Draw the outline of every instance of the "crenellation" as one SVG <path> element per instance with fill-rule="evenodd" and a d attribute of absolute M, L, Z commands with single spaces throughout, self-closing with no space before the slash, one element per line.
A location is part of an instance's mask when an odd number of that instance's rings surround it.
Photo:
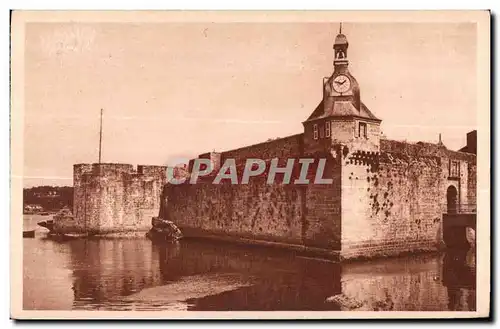
<path fill-rule="evenodd" d="M 160 195 L 162 187 L 167 182 L 166 175 L 166 166 L 149 166 L 139 165 L 136 170 L 132 164 L 115 164 L 107 163 L 95 164 L 79 164 L 74 166 L 74 217 L 73 228 L 93 234 L 102 234 L 114 232 L 147 231 L 150 225 L 151 217 L 158 213 L 160 206 Z M 69 221 L 63 225 L 70 226 Z"/>

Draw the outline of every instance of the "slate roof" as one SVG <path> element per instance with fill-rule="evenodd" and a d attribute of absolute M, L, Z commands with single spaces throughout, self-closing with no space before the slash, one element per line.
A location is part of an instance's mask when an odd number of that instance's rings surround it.
<path fill-rule="evenodd" d="M 322 100 L 313 112 L 306 121 L 309 121 L 329 117 L 357 117 L 364 118 L 372 120 L 380 121 L 362 102 L 360 112 L 355 108 L 351 101 L 335 101 L 333 106 L 324 109 L 323 101 Z"/>

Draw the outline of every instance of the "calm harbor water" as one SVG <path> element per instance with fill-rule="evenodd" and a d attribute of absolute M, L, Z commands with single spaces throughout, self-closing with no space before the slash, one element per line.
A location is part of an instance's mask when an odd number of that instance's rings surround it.
<path fill-rule="evenodd" d="M 475 279 L 475 254 L 472 250 L 453 253 L 429 254 L 340 264 L 318 259 L 296 256 L 289 252 L 228 244 L 187 240 L 174 244 L 156 244 L 145 238 L 121 238 L 79 239 L 67 241 L 55 241 L 46 237 L 46 229 L 36 227 L 36 222 L 47 218 L 28 214 L 24 220 L 24 230 L 37 228 L 35 238 L 23 238 L 23 307 L 27 310 L 275 310 L 378 310 L 473 311 L 476 306 Z M 332 296 L 341 297 L 332 302 Z"/>

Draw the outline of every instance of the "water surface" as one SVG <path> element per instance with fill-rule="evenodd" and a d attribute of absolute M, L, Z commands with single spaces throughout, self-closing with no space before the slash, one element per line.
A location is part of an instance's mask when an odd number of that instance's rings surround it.
<path fill-rule="evenodd" d="M 459 311 L 476 310 L 475 275 L 475 255 L 473 251 L 431 254 L 339 264 L 324 260 L 297 256 L 290 252 L 265 248 L 237 246 L 232 244 L 186 240 L 173 244 L 156 244 L 145 238 L 119 238 L 79 239 L 67 241 L 55 241 L 46 237 L 47 230 L 37 227 L 36 238 L 23 238 L 23 308 L 29 310 L 279 310 L 340 310 Z M 37 221 L 47 218 L 39 216 L 25 216 L 24 229 L 34 229 Z"/>

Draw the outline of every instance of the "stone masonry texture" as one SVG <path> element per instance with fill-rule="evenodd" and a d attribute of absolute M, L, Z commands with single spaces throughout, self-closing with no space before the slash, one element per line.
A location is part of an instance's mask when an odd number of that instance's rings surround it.
<path fill-rule="evenodd" d="M 92 234 L 119 233 L 125 232 L 146 231 L 150 228 L 151 218 L 159 213 L 160 199 L 162 188 L 167 182 L 166 173 L 166 167 L 160 166 L 137 166 L 137 170 L 130 164 L 109 164 L 74 164 L 74 206 L 73 213 L 74 217 L 72 221 L 64 221 L 60 230 L 75 232 L 84 232 Z"/>
<path fill-rule="evenodd" d="M 271 158 L 278 157 L 282 167 L 288 158 L 328 158 L 324 178 L 333 178 L 333 184 L 323 185 L 316 184 L 298 185 L 279 183 L 267 184 L 265 177 L 251 177 L 248 185 L 232 185 L 227 181 L 220 184 L 211 184 L 215 174 L 201 178 L 197 184 L 166 185 L 163 192 L 163 208 L 159 215 L 176 223 L 186 235 L 218 237 L 231 240 L 245 239 L 257 242 L 269 242 L 304 248 L 320 249 L 327 254 L 337 255 L 343 259 L 397 254 L 415 251 L 436 250 L 442 247 L 442 215 L 446 210 L 446 191 L 449 186 L 456 186 L 459 193 L 460 203 L 475 204 L 475 155 L 447 150 L 444 146 L 430 143 L 409 143 L 382 139 L 365 146 L 360 140 L 340 144 L 334 140 L 315 140 L 301 134 L 248 147 L 221 153 L 221 159 L 234 158 L 240 170 L 248 158 L 261 158 L 268 163 Z M 450 161 L 458 161 L 460 165 L 459 177 L 450 178 Z M 313 179 L 314 166 L 308 178 Z M 349 129 L 355 125 L 347 123 Z"/>

